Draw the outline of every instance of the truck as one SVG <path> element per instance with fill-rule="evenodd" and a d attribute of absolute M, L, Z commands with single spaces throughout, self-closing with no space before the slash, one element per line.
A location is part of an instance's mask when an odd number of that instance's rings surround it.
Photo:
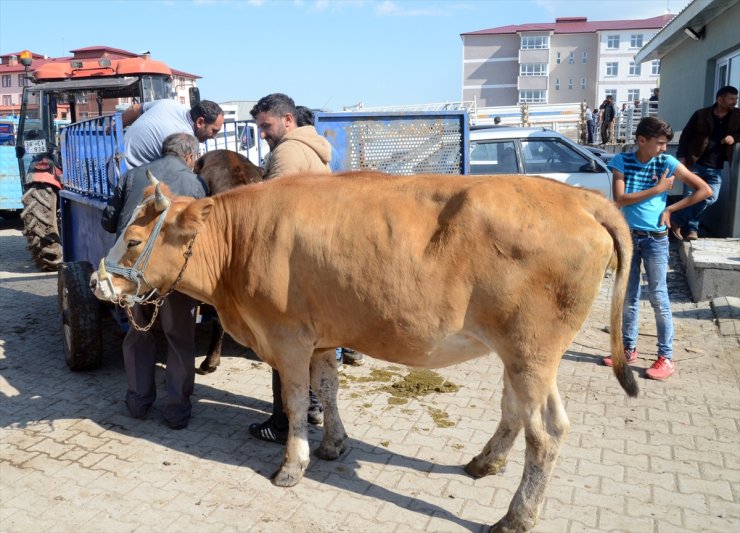
<path fill-rule="evenodd" d="M 113 111 L 122 98 L 139 103 L 172 97 L 172 71 L 165 63 L 151 59 L 148 54 L 121 59 L 101 58 L 44 63 L 31 73 L 32 54 L 24 50 L 18 59 L 26 69 L 26 77 L 30 82 L 23 90 L 20 116 L 14 126 L 14 147 L 17 170 L 17 184 L 4 200 L 10 209 L 22 208 L 23 232 L 34 261 L 41 270 L 54 271 L 63 260 L 63 252 L 60 234 L 59 192 L 63 190 L 63 164 L 61 155 L 61 133 L 66 125 L 86 118 L 100 116 Z M 119 172 L 125 172 L 125 163 L 119 153 L 115 162 Z M 58 110 L 69 109 L 69 120 L 59 120 Z M 2 153 L 1 168 L 8 168 L 8 153 Z M 101 170 L 89 168 L 92 173 Z"/>

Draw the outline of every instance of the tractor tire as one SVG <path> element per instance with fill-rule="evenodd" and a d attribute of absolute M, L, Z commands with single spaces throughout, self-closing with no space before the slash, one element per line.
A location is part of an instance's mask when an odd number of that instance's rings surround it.
<path fill-rule="evenodd" d="M 67 366 L 74 371 L 92 370 L 100 367 L 102 363 L 101 310 L 100 303 L 90 289 L 89 284 L 93 270 L 91 265 L 86 262 L 71 262 L 60 264 L 58 271 L 58 290 L 60 323 Z"/>
<path fill-rule="evenodd" d="M 56 271 L 58 266 L 63 261 L 63 255 L 59 229 L 58 196 L 54 186 L 39 183 L 31 186 L 24 194 L 22 198 L 23 209 L 20 214 L 24 226 L 23 233 L 27 240 L 27 246 L 37 267 L 44 271 Z"/>

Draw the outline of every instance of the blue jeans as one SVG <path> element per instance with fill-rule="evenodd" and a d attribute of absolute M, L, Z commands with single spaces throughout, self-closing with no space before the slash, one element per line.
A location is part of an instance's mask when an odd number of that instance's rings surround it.
<path fill-rule="evenodd" d="M 710 185 L 712 192 L 711 196 L 675 214 L 674 216 L 676 220 L 682 227 L 686 227 L 690 231 L 699 231 L 699 220 L 700 216 L 706 208 L 716 202 L 718 198 L 721 186 L 722 178 L 722 169 L 717 169 L 695 164 L 690 170 L 702 178 Z M 688 198 L 694 191 L 684 183 L 684 189 L 683 196 Z"/>
<path fill-rule="evenodd" d="M 649 298 L 655 314 L 657 330 L 657 340 L 658 354 L 671 360 L 673 352 L 672 344 L 674 335 L 674 330 L 671 309 L 667 287 L 667 273 L 669 253 L 669 240 L 667 236 L 658 238 L 647 236 L 636 236 L 632 235 L 633 253 L 623 311 L 623 340 L 625 348 L 634 349 L 637 345 L 639 324 L 638 320 L 641 290 L 641 264 L 644 265 L 648 284 Z"/>

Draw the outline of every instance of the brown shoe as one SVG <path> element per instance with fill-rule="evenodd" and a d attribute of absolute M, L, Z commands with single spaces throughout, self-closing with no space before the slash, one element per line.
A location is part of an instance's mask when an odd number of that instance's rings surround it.
<path fill-rule="evenodd" d="M 697 232 L 693 230 L 692 230 L 688 232 L 685 239 L 688 241 L 693 241 L 698 240 L 699 237 Z"/>
<path fill-rule="evenodd" d="M 674 238 L 678 240 L 679 241 L 683 241 L 683 237 L 682 232 L 680 225 L 674 224 L 672 221 L 671 230 L 672 235 L 673 234 Z"/>

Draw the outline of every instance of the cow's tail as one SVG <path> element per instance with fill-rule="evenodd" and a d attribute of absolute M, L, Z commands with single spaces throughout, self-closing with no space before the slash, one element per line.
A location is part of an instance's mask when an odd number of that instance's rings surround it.
<path fill-rule="evenodd" d="M 639 391 L 635 378 L 626 361 L 622 336 L 622 314 L 632 255 L 632 242 L 629 229 L 621 213 L 614 204 L 610 203 L 607 208 L 596 213 L 596 218 L 611 236 L 614 248 L 611 265 L 612 269 L 616 260 L 616 272 L 613 286 L 610 316 L 610 346 L 614 373 L 621 386 L 629 396 L 636 397 Z"/>

